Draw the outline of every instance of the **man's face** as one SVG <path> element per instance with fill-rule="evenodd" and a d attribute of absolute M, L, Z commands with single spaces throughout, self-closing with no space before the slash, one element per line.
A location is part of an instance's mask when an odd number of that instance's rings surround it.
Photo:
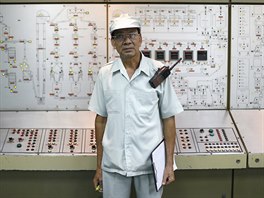
<path fill-rule="evenodd" d="M 112 46 L 116 49 L 122 59 L 126 59 L 134 57 L 140 53 L 139 47 L 140 48 L 142 41 L 142 39 L 141 34 L 139 34 L 137 28 L 129 28 L 125 29 L 116 30 L 114 33 L 114 34 L 111 39 Z"/>

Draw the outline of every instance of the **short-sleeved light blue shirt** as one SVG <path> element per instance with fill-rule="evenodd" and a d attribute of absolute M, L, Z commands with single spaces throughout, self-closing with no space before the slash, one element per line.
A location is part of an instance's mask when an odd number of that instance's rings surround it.
<path fill-rule="evenodd" d="M 103 150 L 102 169 L 106 171 L 113 172 L 128 176 L 133 176 L 150 173 L 152 172 L 150 155 L 153 150 L 163 138 L 162 119 L 170 117 L 180 113 L 183 109 L 176 95 L 169 77 L 164 82 L 155 89 L 151 87 L 148 81 L 162 64 L 159 62 L 146 57 L 142 54 L 141 64 L 130 79 L 120 58 L 101 68 L 99 72 L 89 106 L 89 110 L 96 112 L 99 116 L 107 117 L 107 122 L 103 138 Z"/>

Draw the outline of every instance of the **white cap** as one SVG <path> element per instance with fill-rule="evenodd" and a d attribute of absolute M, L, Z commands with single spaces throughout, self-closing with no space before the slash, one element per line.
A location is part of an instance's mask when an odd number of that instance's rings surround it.
<path fill-rule="evenodd" d="M 127 14 L 121 14 L 120 16 L 114 19 L 110 22 L 110 34 L 112 34 L 112 32 L 119 29 L 132 28 L 138 28 L 140 29 L 141 27 L 140 20 L 137 18 L 130 16 Z"/>

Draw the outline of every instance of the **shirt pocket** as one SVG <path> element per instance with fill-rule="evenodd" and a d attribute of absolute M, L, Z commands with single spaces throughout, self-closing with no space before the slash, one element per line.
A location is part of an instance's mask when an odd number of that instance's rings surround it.
<path fill-rule="evenodd" d="M 142 115 L 148 115 L 148 116 L 152 115 L 153 112 L 158 109 L 158 100 L 159 100 L 156 92 L 154 91 L 146 92 L 140 91 L 142 92 L 137 92 L 137 98 L 136 96 L 137 104 L 136 104 L 138 111 L 138 113 Z"/>
<path fill-rule="evenodd" d="M 121 112 L 121 97 L 120 93 L 122 92 L 115 90 L 106 90 L 105 92 L 106 108 L 108 114 L 116 114 Z"/>

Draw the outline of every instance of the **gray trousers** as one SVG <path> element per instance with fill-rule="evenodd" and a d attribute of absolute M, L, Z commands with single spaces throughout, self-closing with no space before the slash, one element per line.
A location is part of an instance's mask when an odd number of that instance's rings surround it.
<path fill-rule="evenodd" d="M 137 198 L 162 198 L 163 189 L 162 187 L 157 193 L 156 190 L 155 185 L 154 178 L 152 174 L 148 174 L 131 177 L 127 177 L 119 174 L 117 173 L 112 173 L 104 171 L 103 172 L 103 198 L 129 198 L 130 196 L 132 181 L 133 179 Z"/>

